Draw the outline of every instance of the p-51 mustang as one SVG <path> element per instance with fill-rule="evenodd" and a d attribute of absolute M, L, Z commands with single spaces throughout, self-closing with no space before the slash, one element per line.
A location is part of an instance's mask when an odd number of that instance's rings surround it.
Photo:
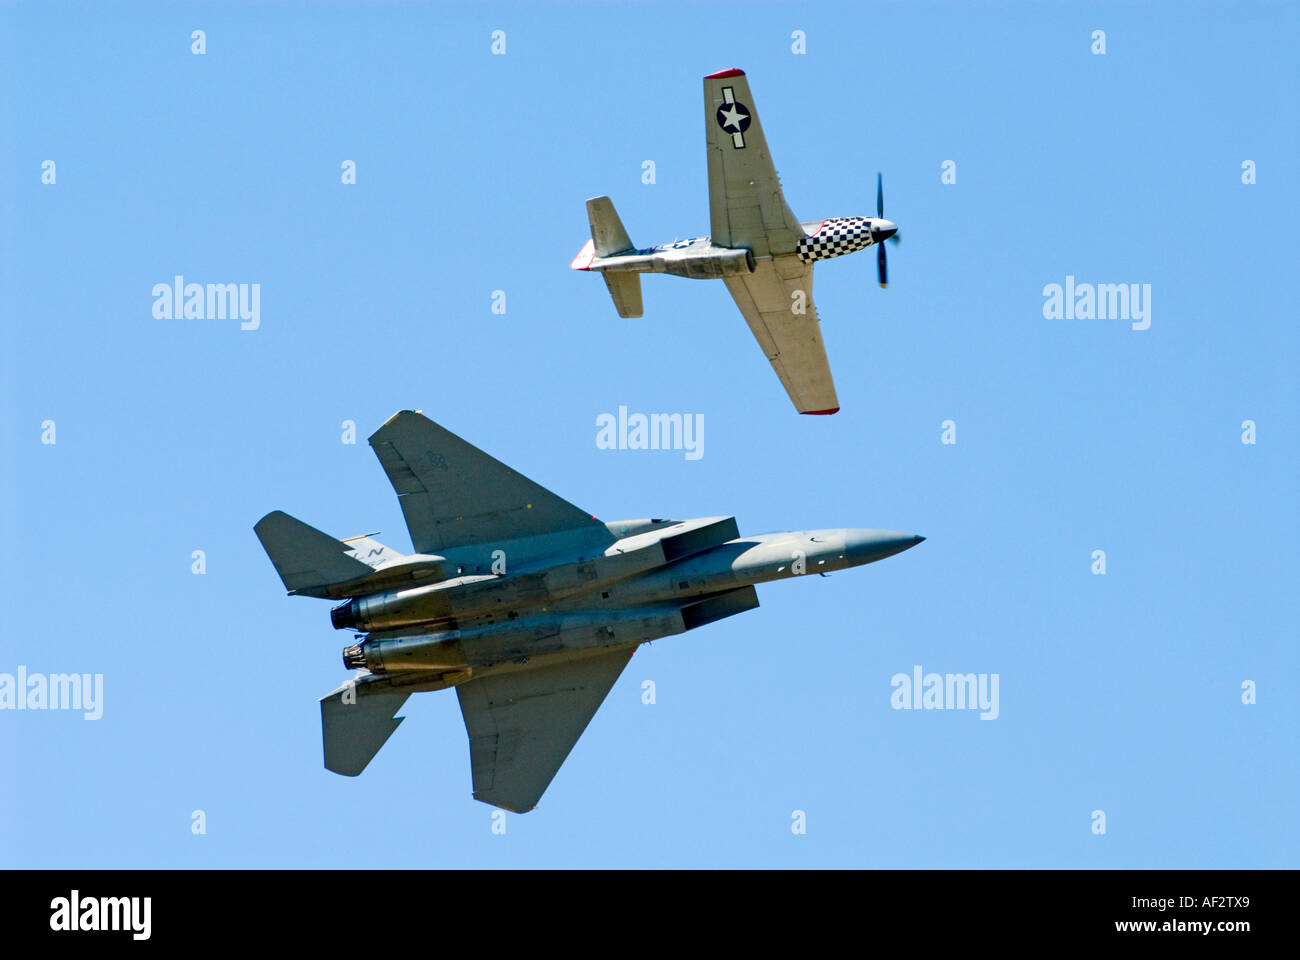
<path fill-rule="evenodd" d="M 290 594 L 344 601 L 329 612 L 333 627 L 360 632 L 343 652 L 343 664 L 359 673 L 321 701 L 325 767 L 342 775 L 359 775 L 402 721 L 394 715 L 411 693 L 456 688 L 469 741 L 474 798 L 521 813 L 535 806 L 640 643 L 688 631 L 758 607 L 757 583 L 855 567 L 892 556 L 920 543 L 922 536 L 881 530 L 831 529 L 740 537 L 734 517 L 600 521 L 422 416 L 403 410 L 368 439 L 400 500 L 416 554 L 404 555 L 366 536 L 340 541 L 280 511 L 271 512 L 254 529 Z"/>
<path fill-rule="evenodd" d="M 877 217 L 849 217 L 799 222 L 786 204 L 745 75 L 737 68 L 705 76 L 704 87 L 711 235 L 643 249 L 634 247 L 608 196 L 587 200 L 591 237 L 570 265 L 574 269 L 601 272 L 620 316 L 632 318 L 643 316 L 640 274 L 650 272 L 724 281 L 799 413 L 832 414 L 840 409 L 812 299 L 813 263 L 877 245 L 879 285 L 888 285 L 884 241 L 896 235 L 897 225 L 883 218 L 883 187 L 878 174 Z"/>

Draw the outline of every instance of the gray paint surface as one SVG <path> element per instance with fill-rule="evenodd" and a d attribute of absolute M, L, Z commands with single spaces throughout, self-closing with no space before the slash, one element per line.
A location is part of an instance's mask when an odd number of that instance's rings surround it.
<path fill-rule="evenodd" d="M 278 510 L 261 519 L 254 529 L 290 593 L 346 600 L 329 613 L 335 628 L 357 631 L 343 658 L 357 673 L 321 701 L 325 767 L 337 773 L 359 776 L 402 721 L 395 714 L 411 693 L 456 687 L 469 739 L 473 792 L 482 801 L 521 813 L 536 805 L 640 643 L 695 629 L 758 607 L 755 584 L 867 564 L 909 549 L 924 538 L 891 531 L 845 528 L 740 536 L 734 517 L 600 522 L 416 412 L 402 411 L 369 439 L 403 506 L 416 555 L 403 555 L 367 536 L 339 541 Z"/>

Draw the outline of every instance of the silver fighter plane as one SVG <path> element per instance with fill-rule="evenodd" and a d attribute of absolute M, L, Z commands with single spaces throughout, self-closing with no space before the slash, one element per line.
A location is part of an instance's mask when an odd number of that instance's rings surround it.
<path fill-rule="evenodd" d="M 360 633 L 343 651 L 344 665 L 358 672 L 321 701 L 325 768 L 351 777 L 360 774 L 401 722 L 395 715 L 411 693 L 456 687 L 468 736 L 474 798 L 519 813 L 535 806 L 640 643 L 687 631 L 759 606 L 754 584 L 862 565 L 894 555 L 922 541 L 921 536 L 880 530 L 830 529 L 740 537 L 734 517 L 601 522 L 417 413 L 403 410 L 368 439 L 400 500 L 415 552 L 406 556 L 368 536 L 337 540 L 278 510 L 263 517 L 254 529 L 290 594 L 343 601 L 329 612 L 333 627 Z"/>
<path fill-rule="evenodd" d="M 812 300 L 813 263 L 876 245 L 880 286 L 888 285 L 884 241 L 897 235 L 897 225 L 884 218 L 882 181 L 877 182 L 877 217 L 839 217 L 800 223 L 785 202 L 744 71 L 732 68 L 703 78 L 711 235 L 642 249 L 635 248 L 608 196 L 587 200 L 591 237 L 570 265 L 573 269 L 600 272 L 621 317 L 643 316 L 640 273 L 664 273 L 691 278 L 723 280 L 798 411 L 805 414 L 833 414 L 840 408 Z"/>

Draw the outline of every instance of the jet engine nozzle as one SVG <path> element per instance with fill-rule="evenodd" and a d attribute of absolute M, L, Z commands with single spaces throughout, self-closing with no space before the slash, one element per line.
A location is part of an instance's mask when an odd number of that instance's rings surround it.
<path fill-rule="evenodd" d="M 331 623 L 335 629 L 348 629 L 357 627 L 356 600 L 348 600 L 347 602 L 331 609 L 330 614 Z"/>
<path fill-rule="evenodd" d="M 343 649 L 343 662 L 346 669 L 361 669 L 366 668 L 366 657 L 361 645 L 353 645 Z"/>

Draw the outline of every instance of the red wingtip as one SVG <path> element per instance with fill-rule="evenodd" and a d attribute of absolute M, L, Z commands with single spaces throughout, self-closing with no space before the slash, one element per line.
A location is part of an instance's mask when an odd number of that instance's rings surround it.
<path fill-rule="evenodd" d="M 737 68 L 732 68 L 706 76 L 705 79 L 722 79 L 740 76 L 745 76 L 744 71 Z"/>
<path fill-rule="evenodd" d="M 811 411 L 802 411 L 803 414 L 808 415 L 831 415 L 837 413 L 840 408 L 838 407 L 828 409 Z"/>

